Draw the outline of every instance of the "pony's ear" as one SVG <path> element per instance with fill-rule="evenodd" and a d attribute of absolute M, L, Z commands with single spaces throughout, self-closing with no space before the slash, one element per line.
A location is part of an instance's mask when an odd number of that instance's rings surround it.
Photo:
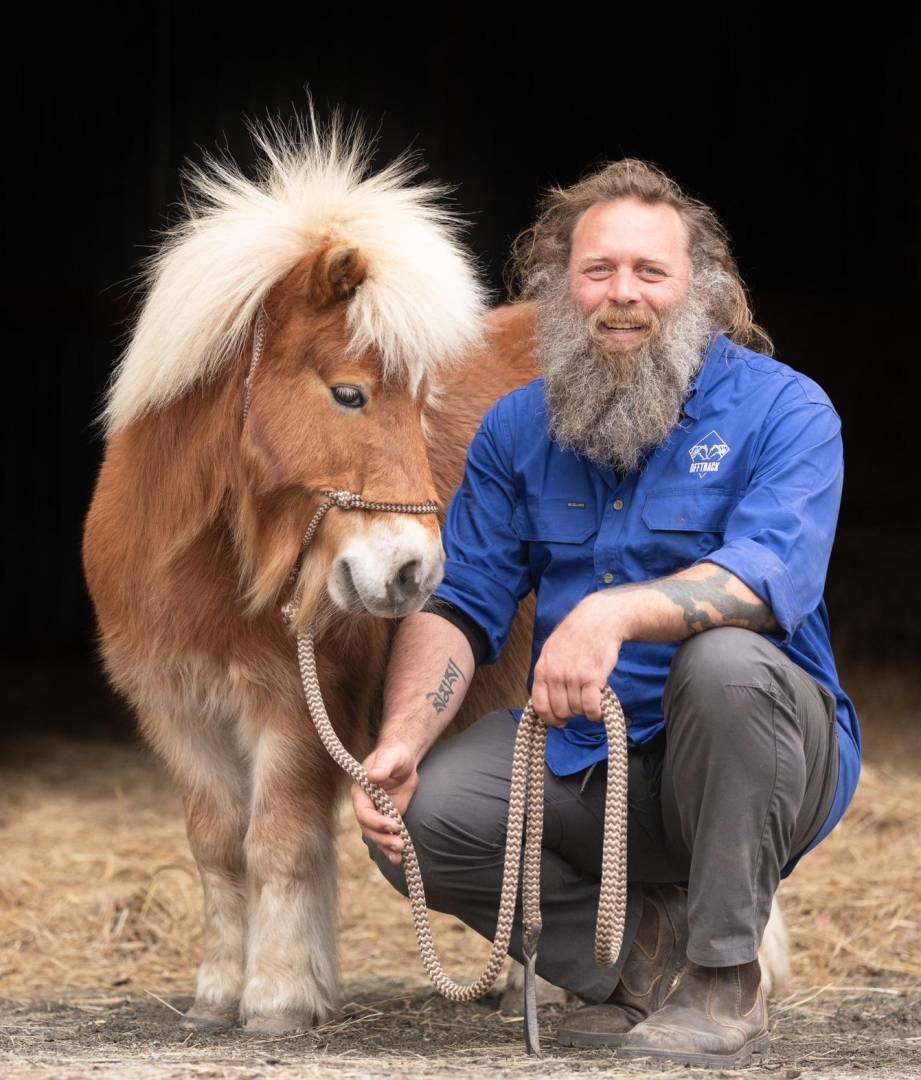
<path fill-rule="evenodd" d="M 367 262 L 356 247 L 331 247 L 322 252 L 316 260 L 309 281 L 309 299 L 313 307 L 324 307 L 335 302 L 349 299 L 367 275 Z"/>

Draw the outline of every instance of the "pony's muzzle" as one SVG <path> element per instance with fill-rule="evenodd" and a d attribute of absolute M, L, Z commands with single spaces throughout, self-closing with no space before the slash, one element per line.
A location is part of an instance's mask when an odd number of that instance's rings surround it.
<path fill-rule="evenodd" d="M 360 608 L 371 614 L 388 617 L 401 617 L 418 611 L 443 577 L 444 553 L 438 533 L 425 529 L 418 521 L 405 519 L 392 523 L 376 522 L 362 535 L 351 537 L 332 565 L 328 583 L 328 591 L 335 604 L 344 610 L 353 611 Z"/>

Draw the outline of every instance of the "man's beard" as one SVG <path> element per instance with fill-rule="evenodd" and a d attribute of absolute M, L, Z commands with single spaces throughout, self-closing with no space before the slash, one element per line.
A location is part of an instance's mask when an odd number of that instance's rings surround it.
<path fill-rule="evenodd" d="M 711 312 L 711 287 L 718 290 L 721 282 L 692 281 L 685 300 L 659 317 L 654 311 L 606 304 L 587 317 L 575 304 L 565 272 L 539 299 L 537 330 L 537 353 L 545 377 L 545 397 L 550 419 L 550 434 L 562 447 L 572 450 L 600 466 L 625 474 L 638 467 L 647 451 L 663 444 L 678 422 L 691 380 L 702 365 L 709 343 L 719 327 Z M 602 323 L 625 326 L 639 324 L 649 327 L 646 336 L 635 346 L 613 338 L 600 327 Z"/>

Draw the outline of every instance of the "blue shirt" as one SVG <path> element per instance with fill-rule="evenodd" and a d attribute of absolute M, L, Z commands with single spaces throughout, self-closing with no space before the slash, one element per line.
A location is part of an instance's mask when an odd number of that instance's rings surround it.
<path fill-rule="evenodd" d="M 833 807 L 810 849 L 826 836 L 844 813 L 856 787 L 860 766 L 860 731 L 854 707 L 840 687 L 832 653 L 823 591 L 841 497 L 843 461 L 839 416 L 818 384 L 778 361 L 738 346 L 722 335 L 715 338 L 692 386 L 679 423 L 665 442 L 649 454 L 641 467 L 622 478 L 561 447 L 550 438 L 542 378 L 505 396 L 489 411 L 469 448 L 463 480 L 450 505 L 443 534 L 446 555 L 445 578 L 434 594 L 457 606 L 483 629 L 490 645 L 486 663 L 494 663 L 505 645 L 520 600 L 534 588 L 537 600 L 529 682 L 547 636 L 585 596 L 607 587 L 665 576 L 705 560 L 733 572 L 770 606 L 781 631 L 768 636 L 785 654 L 836 696 L 840 770 Z M 609 682 L 625 709 L 631 746 L 650 740 L 664 728 L 661 695 L 677 645 L 626 642 Z M 556 775 L 572 774 L 608 756 L 604 727 L 580 715 L 548 731 L 547 764 Z"/>

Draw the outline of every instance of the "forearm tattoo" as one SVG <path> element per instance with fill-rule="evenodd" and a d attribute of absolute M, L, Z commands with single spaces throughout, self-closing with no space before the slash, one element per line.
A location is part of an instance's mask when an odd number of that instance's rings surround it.
<path fill-rule="evenodd" d="M 459 678 L 467 682 L 461 670 L 450 657 L 449 662 L 438 688 L 434 691 L 427 693 L 426 697 L 432 704 L 436 714 L 442 713 L 455 693 L 455 684 Z"/>
<path fill-rule="evenodd" d="M 734 577 L 730 572 L 714 564 L 712 573 L 707 578 L 689 579 L 665 578 L 644 583 L 621 586 L 624 591 L 651 590 L 661 593 L 681 609 L 684 621 L 691 633 L 696 633 L 719 626 L 737 626 L 759 632 L 777 629 L 778 625 L 769 606 L 759 599 L 754 602 L 748 601 L 729 592 L 727 586 Z"/>
<path fill-rule="evenodd" d="M 730 593 L 726 587 L 734 575 L 722 568 L 717 568 L 709 578 L 693 580 L 665 579 L 648 583 L 648 587 L 666 596 L 681 608 L 686 625 L 694 633 L 725 625 L 737 626 L 760 632 L 776 627 L 771 610 L 763 601 L 749 602 Z"/>

